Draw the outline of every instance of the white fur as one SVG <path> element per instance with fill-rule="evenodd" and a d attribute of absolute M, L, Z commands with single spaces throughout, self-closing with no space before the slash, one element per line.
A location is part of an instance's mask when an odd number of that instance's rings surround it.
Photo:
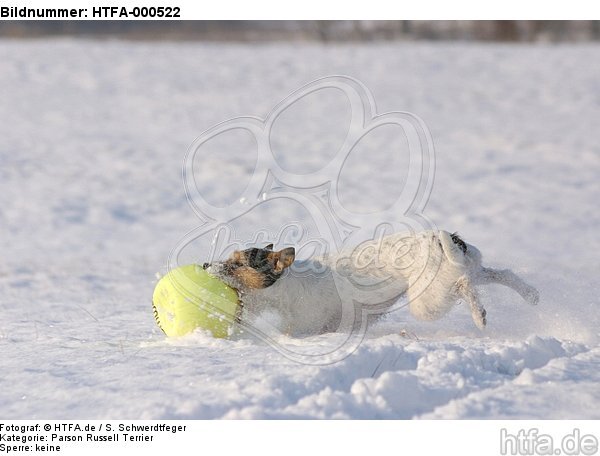
<path fill-rule="evenodd" d="M 481 263 L 481 252 L 469 243 L 465 254 L 453 241 L 449 232 L 428 231 L 413 235 L 397 234 L 361 244 L 356 248 L 338 255 L 315 259 L 309 262 L 298 262 L 270 287 L 257 290 L 248 290 L 242 293 L 246 319 L 250 320 L 267 311 L 275 311 L 281 316 L 279 329 L 292 334 L 313 334 L 348 329 L 362 316 L 361 310 L 368 308 L 374 313 L 390 307 L 404 294 L 407 298 L 411 315 L 422 320 L 436 320 L 448 313 L 459 299 L 467 302 L 474 322 L 478 328 L 484 329 L 486 322 L 486 312 L 479 301 L 475 285 L 498 283 L 512 288 L 533 306 L 539 299 L 538 292 L 510 271 L 485 268 Z M 212 272 L 218 274 L 219 268 L 211 265 Z M 308 273 L 298 273 L 298 269 L 307 269 Z"/>

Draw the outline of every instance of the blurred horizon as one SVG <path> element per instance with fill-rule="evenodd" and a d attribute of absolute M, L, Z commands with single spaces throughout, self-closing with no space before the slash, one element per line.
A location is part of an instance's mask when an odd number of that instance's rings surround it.
<path fill-rule="evenodd" d="M 133 40 L 253 41 L 313 41 L 320 42 L 363 41 L 392 41 L 439 40 L 517 42 L 583 42 L 600 41 L 600 21 L 522 21 L 514 20 L 492 21 L 423 21 L 419 20 L 345 21 L 135 21 L 10 21 L 0 21 L 0 38 L 72 37 L 93 38 L 115 38 Z"/>

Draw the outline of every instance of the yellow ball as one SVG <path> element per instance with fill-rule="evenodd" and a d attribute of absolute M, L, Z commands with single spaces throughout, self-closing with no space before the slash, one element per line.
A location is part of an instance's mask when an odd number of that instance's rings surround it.
<path fill-rule="evenodd" d="M 226 338 L 232 335 L 234 324 L 239 316 L 241 307 L 237 292 L 220 280 L 206 272 L 202 267 L 192 264 L 173 269 L 158 282 L 153 294 L 153 304 L 155 320 L 168 337 L 181 336 L 190 332 L 197 328 L 202 328 L 210 331 L 214 337 Z"/>

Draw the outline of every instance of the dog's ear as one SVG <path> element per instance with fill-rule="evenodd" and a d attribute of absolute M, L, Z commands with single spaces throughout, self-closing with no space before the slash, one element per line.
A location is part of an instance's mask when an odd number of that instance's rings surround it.
<path fill-rule="evenodd" d="M 295 247 L 289 247 L 277 252 L 272 252 L 271 259 L 273 262 L 274 267 L 273 268 L 275 272 L 280 273 L 285 269 L 292 265 L 295 258 Z"/>
<path fill-rule="evenodd" d="M 245 257 L 244 252 L 236 250 L 231 254 L 230 259 L 231 260 L 235 262 L 241 262 Z"/>
<path fill-rule="evenodd" d="M 271 250 L 272 252 L 273 248 L 273 243 L 269 244 L 265 247 L 265 250 Z"/>

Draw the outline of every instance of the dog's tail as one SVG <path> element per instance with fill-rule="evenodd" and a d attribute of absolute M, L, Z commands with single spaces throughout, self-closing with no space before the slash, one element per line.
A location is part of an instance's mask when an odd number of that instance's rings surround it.
<path fill-rule="evenodd" d="M 438 235 L 442 250 L 447 259 L 452 263 L 463 266 L 466 264 L 465 257 L 467 246 L 465 242 L 459 237 L 457 233 L 450 234 L 448 231 L 440 231 Z"/>

